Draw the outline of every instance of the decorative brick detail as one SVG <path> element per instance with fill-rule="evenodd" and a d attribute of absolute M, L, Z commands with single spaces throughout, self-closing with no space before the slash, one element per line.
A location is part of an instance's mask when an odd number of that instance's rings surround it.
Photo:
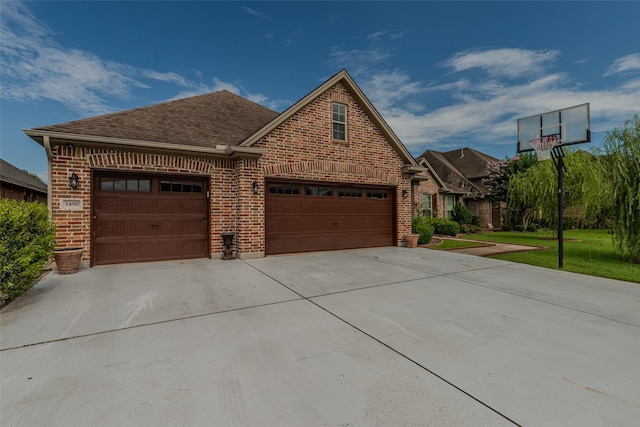
<path fill-rule="evenodd" d="M 372 167 L 349 163 L 343 163 L 328 161 L 305 161 L 307 162 L 287 163 L 276 164 L 263 166 L 263 172 L 266 177 L 290 177 L 291 174 L 320 172 L 324 174 L 359 177 L 368 180 L 372 179 L 380 183 L 398 185 L 398 176 L 391 175 L 388 173 Z"/>
<path fill-rule="evenodd" d="M 99 153 L 92 153 L 87 155 L 87 160 L 91 168 L 136 167 L 142 166 L 151 167 L 159 167 L 173 169 L 177 169 L 180 171 L 189 171 L 189 173 L 203 174 L 210 175 L 215 168 L 233 168 L 233 161 L 228 160 L 191 158 L 174 156 L 129 152 L 101 152 Z"/>

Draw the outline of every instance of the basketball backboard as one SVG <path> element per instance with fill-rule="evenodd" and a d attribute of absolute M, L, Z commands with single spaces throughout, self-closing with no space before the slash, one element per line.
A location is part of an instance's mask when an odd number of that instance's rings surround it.
<path fill-rule="evenodd" d="M 559 145 L 569 145 L 588 142 L 591 142 L 589 103 L 583 104 L 520 119 L 517 121 L 518 127 L 518 140 L 517 153 L 535 150 L 530 143 L 531 140 L 539 139 L 544 137 L 555 136 L 557 137 Z"/>

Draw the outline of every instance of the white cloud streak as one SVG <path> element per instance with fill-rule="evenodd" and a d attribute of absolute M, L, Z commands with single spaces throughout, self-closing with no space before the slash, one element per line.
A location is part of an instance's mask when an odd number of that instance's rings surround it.
<path fill-rule="evenodd" d="M 376 72 L 361 83 L 366 94 L 412 153 L 417 156 L 427 149 L 446 150 L 478 143 L 502 145 L 515 144 L 517 119 L 544 112 L 589 102 L 591 106 L 591 131 L 606 131 L 622 123 L 640 110 L 640 77 L 630 79 L 617 86 L 595 90 L 580 89 L 567 73 L 548 73 L 545 67 L 551 67 L 560 53 L 556 51 L 529 51 L 521 49 L 497 49 L 497 53 L 492 51 L 475 52 L 471 54 L 467 51 L 454 55 L 443 64 L 448 67 L 453 67 L 456 73 L 475 70 L 454 81 L 433 85 L 414 80 L 406 73 L 398 69 L 388 72 Z M 614 61 L 610 69 L 618 73 L 635 70 L 638 65 L 636 56 L 630 55 Z M 448 96 L 448 105 L 429 109 L 416 107 L 416 98 L 427 104 L 431 96 Z M 516 70 L 505 71 L 509 64 L 520 64 Z M 512 58 L 507 58 L 506 53 L 514 54 Z"/>
<path fill-rule="evenodd" d="M 239 86 L 216 79 L 210 85 L 194 82 L 175 72 L 162 72 L 111 61 L 104 60 L 92 53 L 59 45 L 55 40 L 53 31 L 35 17 L 24 2 L 3 2 L 0 35 L 2 46 L 0 53 L 2 84 L 0 88 L 0 97 L 9 100 L 27 102 L 40 102 L 46 100 L 58 102 L 84 116 L 98 115 L 120 110 L 117 104 L 132 98 L 133 89 L 149 89 L 156 83 L 176 85 L 181 91 L 178 98 L 226 89 L 272 108 L 280 107 L 283 102 L 270 100 L 262 94 L 254 94 Z"/>
<path fill-rule="evenodd" d="M 445 66 L 451 68 L 454 72 L 458 72 L 478 68 L 486 72 L 489 76 L 496 77 L 502 76 L 511 78 L 537 74 L 545 70 L 548 64 L 556 60 L 560 53 L 558 50 L 545 50 L 533 51 L 515 48 L 504 48 L 500 49 L 477 51 L 466 51 L 455 54 L 445 62 Z"/>
<path fill-rule="evenodd" d="M 617 59 L 607 70 L 604 75 L 607 76 L 634 71 L 640 71 L 640 53 L 633 53 Z"/>

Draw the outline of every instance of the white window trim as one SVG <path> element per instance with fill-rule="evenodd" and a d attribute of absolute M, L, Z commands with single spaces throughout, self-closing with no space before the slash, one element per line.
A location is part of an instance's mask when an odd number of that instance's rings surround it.
<path fill-rule="evenodd" d="M 335 141 L 346 142 L 348 137 L 347 126 L 348 115 L 347 112 L 348 109 L 346 104 L 339 102 L 334 102 L 336 101 L 332 102 L 332 130 L 331 128 L 332 139 Z M 336 121 L 333 116 L 334 114 L 334 107 L 335 105 L 339 105 L 344 107 L 344 122 Z M 336 123 L 344 125 L 344 139 L 336 139 L 334 135 L 334 131 L 333 126 Z"/>

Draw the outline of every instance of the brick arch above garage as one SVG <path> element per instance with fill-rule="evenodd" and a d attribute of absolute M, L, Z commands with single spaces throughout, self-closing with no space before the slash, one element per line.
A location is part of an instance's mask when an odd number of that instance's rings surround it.
<path fill-rule="evenodd" d="M 210 175 L 217 169 L 233 169 L 235 165 L 233 160 L 211 159 L 203 159 L 154 154 L 130 152 L 115 152 L 109 152 L 91 153 L 86 155 L 86 159 L 91 168 L 101 168 L 142 167 L 161 168 L 167 171 L 181 173 L 190 173 Z"/>
<path fill-rule="evenodd" d="M 281 163 L 266 165 L 262 168 L 263 174 L 267 177 L 285 177 L 289 178 L 294 177 L 309 177 L 309 173 L 320 173 L 324 179 L 327 179 L 327 173 L 343 177 L 357 177 L 368 182 L 383 183 L 391 185 L 398 185 L 399 176 L 395 174 L 390 174 L 375 168 L 356 164 L 340 162 L 324 161 L 302 161 L 304 162 Z M 353 182 L 353 179 L 348 180 Z"/>

